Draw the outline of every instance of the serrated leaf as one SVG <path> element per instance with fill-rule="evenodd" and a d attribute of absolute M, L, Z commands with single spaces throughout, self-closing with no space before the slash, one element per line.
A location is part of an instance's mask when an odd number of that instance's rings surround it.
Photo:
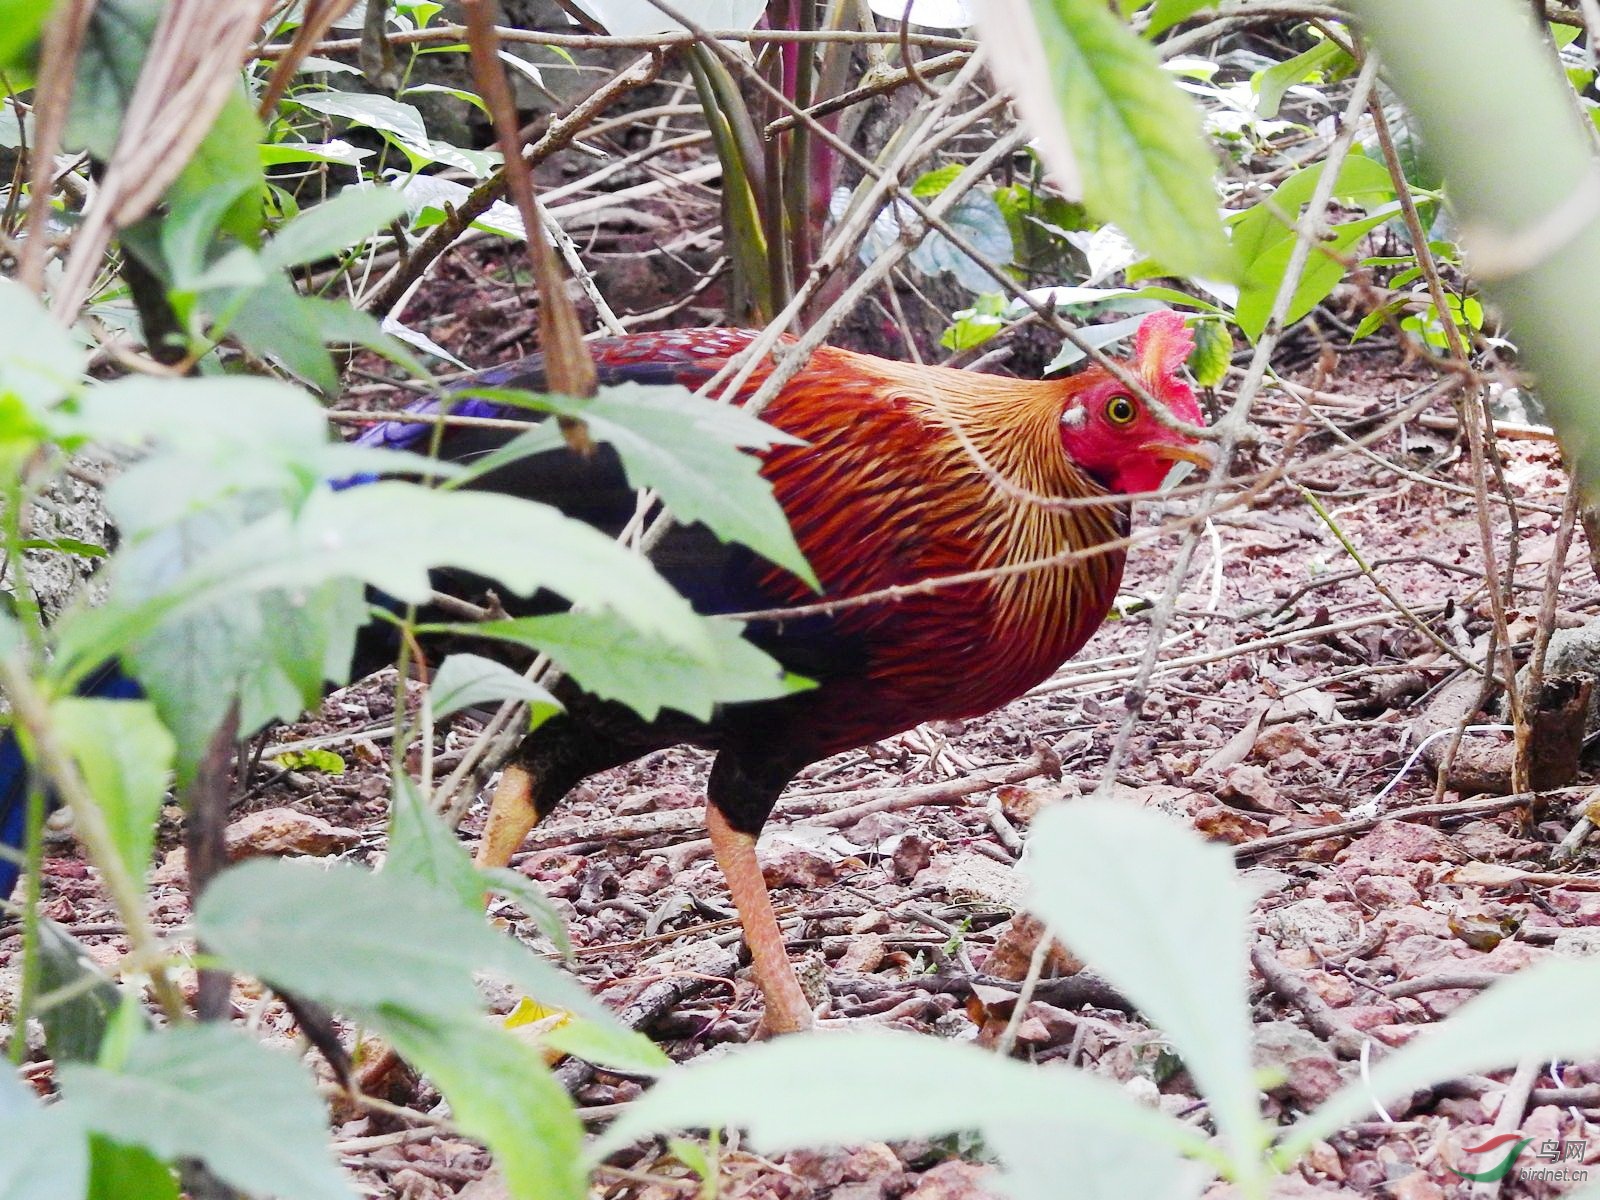
<path fill-rule="evenodd" d="M 475 911 L 482 903 L 485 881 L 457 837 L 431 809 L 415 781 L 402 772 L 395 775 L 391 799 L 388 848 L 384 869 L 454 896 L 465 911 Z"/>
<path fill-rule="evenodd" d="M 686 522 L 702 522 L 724 541 L 743 543 L 816 588 L 820 586 L 794 539 L 787 519 L 759 471 L 759 462 L 737 447 L 762 447 L 795 440 L 736 408 L 696 397 L 680 386 L 649 386 L 625 383 L 604 388 L 589 400 L 521 392 L 470 389 L 467 393 L 584 420 L 592 437 L 616 448 L 631 487 L 655 489 L 676 517 Z M 473 465 L 479 475 L 536 447 L 542 449 L 549 432 L 535 429 Z"/>
<path fill-rule="evenodd" d="M 888 1030 L 789 1036 L 668 1073 L 624 1111 L 591 1149 L 597 1161 L 643 1136 L 690 1127 L 729 1126 L 748 1130 L 754 1144 L 767 1151 L 935 1136 L 1037 1119 L 1042 1112 L 1093 1131 L 1112 1129 L 1153 1149 L 1191 1150 L 1206 1144 L 1198 1132 L 1153 1109 L 1143 1107 L 1117 1085 L 1084 1072 L 1019 1063 L 967 1046 Z"/>
<path fill-rule="evenodd" d="M 288 1055 L 269 1050 L 231 1026 L 212 1024 L 173 1027 L 138 1038 L 120 1071 L 70 1064 L 59 1072 L 66 1108 L 80 1124 L 118 1142 L 143 1146 L 162 1159 L 197 1158 L 221 1179 L 245 1191 L 317 1200 L 349 1200 L 353 1192 L 327 1150 L 326 1113 L 307 1070 Z"/>
<path fill-rule="evenodd" d="M 563 708 L 548 690 L 503 664 L 476 654 L 458 653 L 445 659 L 436 671 L 430 687 L 430 696 L 435 720 L 476 705 L 509 700 L 526 701 L 530 706 L 530 717 L 534 725 Z"/>
<path fill-rule="evenodd" d="M 945 213 L 945 222 L 957 233 L 989 264 L 1002 269 L 1012 264 L 1014 253 L 1009 224 L 993 196 L 974 190 L 966 194 Z M 948 272 L 968 290 L 981 294 L 996 287 L 994 277 L 977 261 L 939 231 L 935 229 L 921 240 L 908 259 L 919 269 L 930 276 Z"/>
<path fill-rule="evenodd" d="M 389 1008 L 441 1018 L 478 1018 L 482 1007 L 472 976 L 484 971 L 509 980 L 543 1002 L 602 1018 L 603 1012 L 578 984 L 516 942 L 490 928 L 477 906 L 466 904 L 459 892 L 433 887 L 391 871 L 373 874 L 351 864 L 312 865 L 284 860 L 257 860 L 229 868 L 207 888 L 196 911 L 196 932 L 210 950 L 234 968 L 330 1006 L 367 1015 Z"/>
<path fill-rule="evenodd" d="M 44 1108 L 30 1088 L 19 1080 L 9 1062 L 0 1068 L 0 1125 L 6 1136 L 0 1143 L 0 1200 L 82 1200 L 88 1182 L 89 1158 L 85 1134 L 59 1106 Z"/>
<path fill-rule="evenodd" d="M 588 1193 L 587 1173 L 583 1163 L 583 1127 L 564 1088 L 555 1079 L 538 1054 L 504 1029 L 497 1028 L 477 1017 L 442 1020 L 385 1010 L 374 1019 L 375 1026 L 406 1059 L 427 1075 L 450 1102 L 453 1120 L 463 1131 L 490 1146 L 513 1200 L 584 1200 Z"/>
<path fill-rule="evenodd" d="M 1586 1060 L 1600 1052 L 1600 1027 L 1590 1006 L 1574 1000 L 1600 994 L 1600 961 L 1590 958 L 1547 961 L 1504 979 L 1452 1012 L 1449 1018 L 1420 1031 L 1416 1037 L 1375 1065 L 1368 1077 L 1348 1085 L 1287 1131 L 1280 1152 L 1296 1156 L 1312 1144 L 1372 1110 L 1374 1102 L 1385 1102 L 1438 1083 L 1531 1060 Z"/>
<path fill-rule="evenodd" d="M 126 870 L 136 879 L 143 879 L 154 843 L 155 828 L 166 794 L 175 754 L 174 739 L 157 717 L 154 706 L 145 702 L 68 697 L 57 701 L 51 708 L 52 725 L 79 768 L 93 800 L 103 812 Z"/>
<path fill-rule="evenodd" d="M 1251 1062 L 1251 1028 L 1248 1014 L 1246 937 L 1251 897 L 1236 875 L 1231 854 L 1161 814 L 1105 802 L 1085 801 L 1042 814 L 1032 832 L 1027 863 L 1032 910 L 1076 953 L 1117 987 L 1169 1038 L 1203 1092 L 1241 1179 L 1255 1175 L 1266 1133 L 1260 1117 Z M 1136 854 L 1138 870 L 1129 870 L 1127 855 Z"/>
<path fill-rule="evenodd" d="M 71 989 L 70 995 L 40 1008 L 37 1014 L 45 1030 L 47 1048 L 55 1062 L 95 1061 L 110 1019 L 122 1003 L 122 994 L 91 959 L 85 946 L 54 922 L 44 919 L 40 923 L 40 971 L 41 1001 L 62 989 Z"/>
<path fill-rule="evenodd" d="M 1330 39 L 1321 41 L 1311 49 L 1256 73 L 1251 80 L 1257 94 L 1257 110 L 1263 118 L 1276 118 L 1283 96 L 1290 87 L 1321 75 L 1339 64 L 1351 65 L 1353 61 L 1340 45 Z"/>
<path fill-rule="evenodd" d="M 14 393 L 26 410 L 41 409 L 78 385 L 86 358 L 84 350 L 30 292 L 12 280 L 0 278 L 0 393 Z"/>
<path fill-rule="evenodd" d="M 342 252 L 360 243 L 372 233 L 402 216 L 406 211 L 406 200 L 399 192 L 380 186 L 367 187 L 346 187 L 330 200 L 301 211 L 300 215 L 277 231 L 261 252 L 262 261 L 269 267 L 281 269 L 314 262 Z"/>
<path fill-rule="evenodd" d="M 591 694 L 624 703 L 650 721 L 665 707 L 708 721 L 717 705 L 775 698 L 808 688 L 811 684 L 785 672 L 779 663 L 741 636 L 742 625 L 733 621 L 700 618 L 712 645 L 712 659 L 706 661 L 626 624 L 608 612 L 574 611 L 543 616 L 451 626 L 430 627 L 474 637 L 485 637 L 527 646 L 544 653 Z"/>
<path fill-rule="evenodd" d="M 1233 348 L 1232 339 L 1224 323 L 1220 321 L 1200 319 L 1190 327 L 1195 343 L 1188 360 L 1188 367 L 1196 382 L 1203 388 L 1215 388 L 1221 384 L 1231 363 Z"/>
<path fill-rule="evenodd" d="M 516 904 L 533 920 L 541 932 L 551 940 L 563 958 L 570 960 L 572 956 L 570 937 L 565 921 L 550 899 L 535 882 L 516 871 L 508 868 L 477 868 L 482 886 L 493 894 Z"/>
<path fill-rule="evenodd" d="M 141 1147 L 119 1144 L 99 1135 L 90 1138 L 91 1166 L 87 1200 L 180 1200 L 178 1181 L 172 1169 Z"/>
<path fill-rule="evenodd" d="M 1135 244 L 1177 274 L 1233 279 L 1238 266 L 1222 230 L 1213 178 L 1216 166 L 1203 135 L 1198 110 L 1162 68 L 1153 50 L 1139 39 L 1098 0 L 993 0 L 980 15 L 980 29 L 995 48 L 992 70 L 1015 90 L 1020 108 L 1038 138 L 1043 156 L 1071 196 L 1080 187 L 1089 211 L 1121 228 Z"/>

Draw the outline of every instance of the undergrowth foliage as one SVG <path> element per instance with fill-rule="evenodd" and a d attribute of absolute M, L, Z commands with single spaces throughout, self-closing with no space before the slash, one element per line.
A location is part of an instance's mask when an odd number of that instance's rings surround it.
<path fill-rule="evenodd" d="M 593 1165 L 636 1138 L 684 1128 L 742 1126 L 765 1149 L 977 1130 L 1020 1195 L 1190 1196 L 1222 1176 L 1254 1198 L 1313 1144 L 1380 1105 L 1440 1081 L 1529 1057 L 1600 1054 L 1600 963 L 1554 963 L 1500 985 L 1283 1129 L 1261 1117 L 1246 1005 L 1248 896 L 1226 853 L 1157 816 L 1088 802 L 1040 818 L 1025 863 L 1036 913 L 1164 1033 L 1206 1097 L 1204 1123 L 1177 1121 L 1083 1071 L 1023 1064 L 958 1045 L 888 1034 L 798 1036 L 685 1069 L 615 1021 L 560 968 L 484 922 L 486 890 L 521 903 L 563 947 L 561 923 L 521 876 L 477 870 L 444 820 L 455 786 L 406 773 L 407 749 L 461 708 L 506 702 L 532 722 L 558 706 L 538 679 L 470 653 L 437 664 L 417 715 L 395 730 L 389 840 L 383 869 L 257 861 L 222 871 L 199 894 L 183 940 L 154 927 L 145 890 L 156 825 L 169 793 L 201 789 L 213 750 L 299 714 L 348 676 L 356 631 L 377 615 L 410 641 L 432 568 L 462 568 L 522 596 L 544 588 L 573 602 L 570 616 L 501 622 L 492 631 L 647 716 L 802 688 L 728 622 L 701 618 L 636 554 L 548 507 L 459 489 L 479 471 L 341 442 L 325 410 L 353 348 L 375 353 L 410 380 L 445 352 L 400 319 L 434 229 L 520 238 L 521 217 L 498 197 L 498 154 L 434 136 L 415 100 L 484 107 L 471 89 L 410 81 L 421 56 L 462 51 L 438 4 L 397 2 L 382 20 L 383 90 L 365 90 L 351 67 L 294 40 L 302 7 L 280 5 L 255 41 L 266 47 L 217 98 L 160 203 L 124 213 L 82 311 L 58 302 L 59 258 L 93 193 L 72 165 L 59 191 L 28 156 L 43 145 L 92 159 L 86 180 L 138 160 L 119 132 L 179 0 L 0 1 L 0 143 L 11 155 L 1 252 L 33 264 L 35 281 L 0 283 L 0 499 L 9 589 L 0 619 L 0 687 L 40 788 L 30 804 L 25 887 L 5 914 L 25 935 L 19 987 L 4 999 L 14 1065 L 48 1055 L 50 1072 L 0 1071 L 0 1199 L 173 1198 L 196 1167 L 245 1194 L 322 1198 L 353 1194 L 330 1151 L 324 1094 L 307 1063 L 236 1023 L 197 1020 L 185 988 L 195 970 L 230 972 L 322 1006 L 382 1038 L 439 1088 L 454 1129 L 489 1146 L 515 1197 L 583 1197 Z M 1573 104 L 1510 5 L 1481 0 L 1433 18 L 1482 35 L 1396 75 L 1443 154 L 1442 181 L 1405 136 L 1398 154 L 1344 124 L 1314 161 L 1292 164 L 1285 147 L 1338 115 L 1339 87 L 1416 30 L 1371 4 L 1377 51 L 1341 22 L 1288 27 L 1296 50 L 1278 61 L 1224 42 L 1195 1 L 994 0 L 985 36 L 1036 42 L 1038 55 L 993 55 L 1039 141 L 1016 137 L 981 171 L 922 152 L 915 135 L 864 157 L 834 120 L 807 115 L 778 130 L 772 95 L 802 109 L 859 87 L 851 55 L 870 44 L 874 87 L 969 79 L 975 45 L 957 30 L 918 35 L 917 51 L 949 55 L 916 73 L 895 30 L 870 43 L 753 37 L 762 5 L 582 5 L 602 30 L 678 45 L 722 172 L 722 219 L 735 319 L 834 320 L 824 276 L 948 278 L 971 302 L 949 313 L 941 344 L 961 356 L 1038 323 L 1058 332 L 1058 368 L 1125 336 L 1151 307 L 1183 307 L 1199 326 L 1195 376 L 1212 387 L 1229 371 L 1234 333 L 1262 347 L 1353 277 L 1384 279 L 1387 297 L 1351 336 L 1392 323 L 1438 350 L 1483 337 L 1487 319 L 1440 201 L 1451 183 L 1468 195 L 1499 170 L 1485 150 L 1544 149 L 1513 172 L 1518 212 L 1556 212 L 1593 157 Z M 783 435 L 684 388 L 627 386 L 584 400 L 506 392 L 494 398 L 584 424 L 668 510 L 810 578 L 781 513 L 748 454 Z M 1550 321 L 1551 304 L 1600 278 L 1589 242 L 1541 258 L 1465 201 L 1514 341 L 1520 328 L 1569 451 L 1587 462 L 1595 339 Z M 126 931 L 127 955 L 107 973 L 39 910 L 44 788 L 63 802 Z M 593 1144 L 548 1063 L 561 1052 L 660 1080 Z M 26 514 L 87 463 L 104 472 L 116 546 L 34 536 Z M 571 1016 L 536 1043 L 485 1017 L 485 974 Z M 93 582 L 44 609 L 29 574 L 60 556 L 96 562 Z M 1460 72 L 1491 49 L 1520 48 L 1463 95 L 1424 99 L 1428 71 Z M 511 58 L 534 85 L 584 52 L 554 37 Z M 1522 113 L 1502 137 L 1462 139 L 1461 114 L 1474 101 Z M 80 693 L 113 660 L 138 678 L 144 698 L 108 701 Z M 552 420 L 530 426 L 507 455 L 547 450 L 562 434 Z M 791 33 L 839 32 L 846 4 L 799 16 Z M 270 77 L 300 53 L 278 102 L 257 113 Z M 1395 252 L 1357 260 L 1383 230 Z M 1262 162 L 1279 172 L 1270 190 L 1249 180 Z"/>

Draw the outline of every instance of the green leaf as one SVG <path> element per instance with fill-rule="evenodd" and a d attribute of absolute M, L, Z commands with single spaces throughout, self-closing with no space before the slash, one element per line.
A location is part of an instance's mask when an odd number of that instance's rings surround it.
<path fill-rule="evenodd" d="M 1015 253 L 1009 225 L 1003 212 L 991 195 L 974 190 L 963 197 L 945 213 L 945 222 L 968 243 L 986 263 L 1003 268 L 1011 265 Z M 908 259 L 928 276 L 947 272 L 970 291 L 981 294 L 996 287 L 995 279 L 978 261 L 959 248 L 940 231 L 934 230 L 923 238 Z"/>
<path fill-rule="evenodd" d="M 1169 28 L 1187 19 L 1196 13 L 1216 5 L 1217 0 L 1156 0 L 1149 10 L 1149 17 L 1144 36 L 1153 39 Z"/>
<path fill-rule="evenodd" d="M 564 958 L 570 960 L 572 956 L 570 937 L 564 919 L 538 884 L 513 869 L 505 868 L 477 868 L 482 887 L 497 896 L 518 904 L 535 923 L 542 934 L 549 938 Z"/>
<path fill-rule="evenodd" d="M 1077 954 L 1106 977 L 1169 1037 L 1207 1099 L 1219 1131 L 1227 1139 L 1238 1179 L 1255 1177 L 1267 1132 L 1260 1118 L 1251 1059 L 1252 1033 L 1248 1014 L 1246 937 L 1252 898 L 1237 878 L 1228 848 L 1206 843 L 1196 833 L 1155 812 L 1102 802 L 1085 801 L 1049 811 L 1036 822 L 1029 845 L 1030 908 Z M 1136 858 L 1137 870 L 1129 870 L 1129 854 Z"/>
<path fill-rule="evenodd" d="M 454 567 L 495 579 L 521 596 L 545 587 L 577 603 L 605 606 L 632 624 L 696 655 L 713 651 L 711 636 L 684 600 L 640 557 L 625 551 L 605 535 L 546 506 L 498 494 L 436 491 L 399 482 L 377 482 L 338 492 L 317 491 L 295 518 L 276 512 L 243 531 L 197 567 L 197 593 L 216 600 L 266 588 L 298 589 L 340 578 L 356 578 L 400 600 L 421 603 L 431 595 L 429 568 Z"/>
<path fill-rule="evenodd" d="M 670 1072 L 624 1111 L 591 1149 L 596 1162 L 643 1136 L 690 1127 L 726 1126 L 747 1129 L 753 1142 L 765 1151 L 936 1136 L 968 1130 L 985 1131 L 1020 1121 L 1036 1122 L 1041 1114 L 1094 1131 L 1115 1131 L 1151 1149 L 1203 1150 L 1206 1144 L 1199 1132 L 1154 1109 L 1142 1106 L 1114 1082 L 1079 1071 L 1052 1066 L 1040 1067 L 1001 1058 L 973 1047 L 888 1030 L 789 1036 Z"/>
<path fill-rule="evenodd" d="M 1233 348 L 1232 339 L 1225 324 L 1219 320 L 1199 319 L 1191 327 L 1195 346 L 1189 357 L 1188 366 L 1197 383 L 1204 388 L 1215 388 L 1221 384 L 1231 363 Z"/>
<path fill-rule="evenodd" d="M 374 153 L 369 149 L 356 147 L 342 140 L 337 139 L 326 142 L 317 143 L 303 142 L 263 143 L 258 147 L 263 167 L 306 162 L 323 162 L 358 168 L 362 165 L 362 161 Z"/>
<path fill-rule="evenodd" d="M 400 193 L 382 186 L 352 187 L 344 189 L 331 199 L 307 209 L 277 232 L 262 250 L 262 259 L 269 267 L 282 268 L 311 263 L 340 253 L 360 243 L 370 234 L 401 217 L 406 211 L 406 201 Z"/>
<path fill-rule="evenodd" d="M 81 51 L 74 66 L 72 103 L 62 136 L 65 147 L 86 149 L 101 160 L 109 160 L 113 152 L 152 37 L 164 5 L 163 0 L 101 0 L 95 5 Z"/>
<path fill-rule="evenodd" d="M 1322 79 L 1325 75 L 1348 70 L 1354 62 L 1339 44 L 1330 39 L 1319 41 L 1314 47 L 1294 57 L 1258 72 L 1251 79 L 1258 96 L 1257 110 L 1261 117 L 1270 119 L 1277 117 L 1283 96 L 1290 87 L 1314 79 Z"/>
<path fill-rule="evenodd" d="M 427 1018 L 385 1009 L 374 1018 L 375 1027 L 409 1061 L 429 1077 L 450 1102 L 453 1120 L 464 1132 L 483 1141 L 492 1150 L 514 1200 L 584 1200 L 589 1191 L 583 1156 L 584 1129 L 564 1088 L 555 1079 L 538 1054 L 504 1029 L 496 1028 L 478 1017 Z"/>
<path fill-rule="evenodd" d="M 141 1147 L 120 1144 L 100 1136 L 91 1136 L 90 1141 L 91 1164 L 87 1200 L 179 1200 L 178 1181 L 172 1169 Z"/>
<path fill-rule="evenodd" d="M 378 94 L 326 90 L 298 92 L 286 101 L 326 115 L 343 117 L 355 124 L 362 125 L 392 134 L 402 143 L 426 145 L 429 139 L 421 114 L 415 107 Z"/>
<path fill-rule="evenodd" d="M 1089 1127 L 1042 1112 L 1032 1121 L 995 1123 L 984 1130 L 984 1143 L 1005 1165 L 1004 1191 L 1018 1200 L 1059 1200 L 1062 1181 L 1071 1180 L 1071 1200 L 1127 1200 L 1132 1197 L 1166 1200 L 1198 1200 L 1210 1181 L 1209 1172 L 1182 1157 L 1173 1146 L 1153 1146 L 1148 1139 L 1120 1131 Z"/>
<path fill-rule="evenodd" d="M 303 750 L 285 752 L 274 757 L 272 763 L 287 770 L 308 771 L 334 776 L 343 775 L 347 766 L 343 757 L 335 752 L 324 749 L 311 748 Z"/>
<path fill-rule="evenodd" d="M 428 628 L 522 644 L 546 654 L 587 691 L 602 698 L 620 701 L 651 721 L 666 707 L 708 721 L 717 705 L 771 699 L 806 689 L 812 684 L 786 672 L 779 663 L 741 636 L 741 623 L 715 618 L 700 618 L 714 650 L 709 662 L 659 637 L 637 630 L 608 612 L 574 611 L 543 616 Z"/>
<path fill-rule="evenodd" d="M 201 1161 L 222 1180 L 248 1192 L 268 1193 L 312 1200 L 349 1200 L 353 1191 L 327 1151 L 326 1114 L 308 1071 L 288 1055 L 269 1050 L 231 1026 L 209 1024 L 175 1027 L 147 1034 L 136 1041 L 120 1071 L 70 1064 L 59 1072 L 66 1108 L 79 1123 L 118 1142 L 145 1147 L 161 1159 L 193 1158 Z"/>
<path fill-rule="evenodd" d="M 1372 216 L 1333 226 L 1328 237 L 1318 241 L 1313 248 L 1285 315 L 1285 326 L 1291 325 L 1306 315 L 1332 293 L 1346 274 L 1345 260 L 1363 237 L 1396 216 L 1398 206 Z M 1243 279 L 1234 315 L 1240 328 L 1252 341 L 1259 338 L 1264 330 L 1279 288 L 1285 275 L 1295 242 L 1292 236 L 1275 243 L 1250 262 Z"/>
<path fill-rule="evenodd" d="M 1014 86 L 1022 110 L 1039 136 L 1043 157 L 1071 189 L 1080 183 L 1089 212 L 1118 225 L 1134 243 L 1176 274 L 1234 278 L 1238 268 L 1218 219 L 1218 199 L 1212 180 L 1216 166 L 1202 133 L 1199 112 L 1160 65 L 1155 53 L 1097 0 L 1029 0 L 1043 55 L 1010 53 L 1006 43 L 1036 35 L 1017 24 L 1029 20 L 1023 0 L 1009 5 L 991 5 L 982 28 L 996 49 L 994 70 Z"/>
<path fill-rule="evenodd" d="M 86 358 L 84 351 L 28 290 L 12 280 L 0 278 L 0 394 L 13 393 L 25 408 L 39 410 L 78 386 Z"/>
<path fill-rule="evenodd" d="M 351 345 L 369 349 L 421 379 L 431 379 L 426 368 L 399 339 L 385 332 L 380 322 L 369 314 L 354 308 L 347 300 L 318 297 L 302 297 L 302 306 L 316 321 L 322 341 L 328 345 Z"/>
<path fill-rule="evenodd" d="M 9 72 L 26 65 L 34 56 L 33 51 L 54 5 L 40 0 L 0 0 L 0 68 Z"/>
<path fill-rule="evenodd" d="M 438 1018 L 477 1017 L 482 1007 L 472 975 L 484 971 L 508 979 L 547 1005 L 601 1017 L 603 1012 L 574 981 L 511 939 L 490 928 L 477 906 L 467 904 L 451 878 L 444 888 L 431 887 L 396 872 L 373 874 L 346 862 L 325 865 L 259 860 L 229 868 L 207 888 L 196 911 L 196 931 L 208 948 L 235 969 L 253 974 L 276 987 L 367 1016 L 385 1007 Z"/>
<path fill-rule="evenodd" d="M 457 837 L 431 809 L 415 781 L 402 772 L 394 776 L 390 813 L 388 855 L 383 869 L 454 896 L 465 911 L 476 911 L 481 905 L 486 883 Z"/>
<path fill-rule="evenodd" d="M 1600 993 L 1600 961 L 1593 959 L 1555 960 L 1539 964 L 1497 983 L 1378 1063 L 1367 1078 L 1347 1086 L 1288 1130 L 1278 1154 L 1295 1158 L 1313 1143 L 1372 1111 L 1374 1102 L 1390 1100 L 1438 1083 L 1531 1060 L 1586 1060 L 1600 1052 L 1600 1025 L 1586 999 Z"/>
<path fill-rule="evenodd" d="M 548 690 L 501 663 L 472 653 L 459 653 L 446 658 L 435 674 L 430 687 L 430 696 L 435 720 L 473 706 L 509 700 L 521 700 L 529 703 L 532 723 L 536 724 L 561 709 L 561 704 Z"/>
<path fill-rule="evenodd" d="M 125 868 L 135 879 L 143 879 L 154 843 L 155 826 L 165 799 L 174 759 L 175 743 L 149 702 L 66 697 L 52 705 L 52 726 L 78 765 L 91 796 L 104 813 Z"/>
<path fill-rule="evenodd" d="M 598 1065 L 636 1074 L 658 1075 L 674 1066 L 671 1059 L 649 1038 L 635 1031 L 624 1029 L 613 1022 L 599 1022 L 572 1017 L 543 1034 L 540 1039 L 543 1044 Z"/>
<path fill-rule="evenodd" d="M 207 233 L 226 232 L 250 248 L 259 244 L 263 215 L 265 177 L 257 146 L 264 133 L 247 92 L 241 85 L 231 91 L 209 132 L 165 195 L 164 200 L 173 217 L 203 201 L 211 208 L 210 197 L 227 196 L 227 202 L 217 207 Z"/>
<path fill-rule="evenodd" d="M 41 978 L 42 1002 L 59 990 L 72 989 L 71 997 L 40 1006 L 38 1014 L 45 1031 L 47 1048 L 55 1062 L 96 1060 L 111 1017 L 122 1004 L 122 994 L 91 959 L 85 946 L 54 922 L 45 919 L 40 922 Z"/>
<path fill-rule="evenodd" d="M 686 522 L 701 521 L 724 541 L 742 543 L 820 589 L 760 468 L 759 460 L 738 450 L 740 446 L 761 448 L 796 441 L 735 407 L 693 396 L 685 387 L 626 383 L 604 388 L 590 400 L 518 392 L 470 390 L 469 394 L 582 419 L 593 437 L 615 447 L 631 487 L 655 489 L 675 516 Z M 545 444 L 549 431 L 534 429 L 473 466 L 479 475 Z"/>
<path fill-rule="evenodd" d="M 963 169 L 962 164 L 953 163 L 923 174 L 912 184 L 911 193 L 918 199 L 929 200 L 939 195 L 960 175 Z"/>
<path fill-rule="evenodd" d="M 317 305 L 299 294 L 286 278 L 278 276 L 250 289 L 236 309 L 231 303 L 225 307 L 234 310 L 228 332 L 246 348 L 277 363 L 326 395 L 333 395 L 339 390 L 339 379 L 331 357 L 324 347 Z"/>
<path fill-rule="evenodd" d="M 19 1080 L 9 1063 L 0 1068 L 0 1128 L 6 1132 L 0 1143 L 0 1200 L 81 1200 L 88 1184 L 89 1158 L 84 1133 L 59 1105 L 48 1108 L 41 1106 L 31 1088 Z"/>

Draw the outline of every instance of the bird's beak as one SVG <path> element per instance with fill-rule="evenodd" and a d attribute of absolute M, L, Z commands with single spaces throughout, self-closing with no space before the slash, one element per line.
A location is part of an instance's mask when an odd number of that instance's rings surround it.
<path fill-rule="evenodd" d="M 1216 462 L 1214 451 L 1208 443 L 1199 442 L 1179 443 L 1163 441 L 1146 444 L 1140 448 L 1159 458 L 1176 463 L 1181 462 L 1190 463 L 1203 470 L 1210 470 Z"/>

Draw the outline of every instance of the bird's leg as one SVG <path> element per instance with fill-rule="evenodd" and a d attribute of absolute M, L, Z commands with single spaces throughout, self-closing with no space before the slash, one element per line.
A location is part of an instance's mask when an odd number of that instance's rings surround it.
<path fill-rule="evenodd" d="M 505 767 L 492 797 L 484 831 L 475 860 L 479 867 L 505 867 L 541 817 L 534 799 L 534 778 L 530 771 L 513 761 Z"/>
<path fill-rule="evenodd" d="M 714 855 L 725 877 L 752 957 L 755 976 L 765 1001 L 764 1029 L 773 1034 L 796 1032 L 811 1028 L 816 1020 L 789 959 L 782 934 L 755 853 L 756 835 L 736 831 L 713 803 L 707 807 L 706 820 Z"/>

